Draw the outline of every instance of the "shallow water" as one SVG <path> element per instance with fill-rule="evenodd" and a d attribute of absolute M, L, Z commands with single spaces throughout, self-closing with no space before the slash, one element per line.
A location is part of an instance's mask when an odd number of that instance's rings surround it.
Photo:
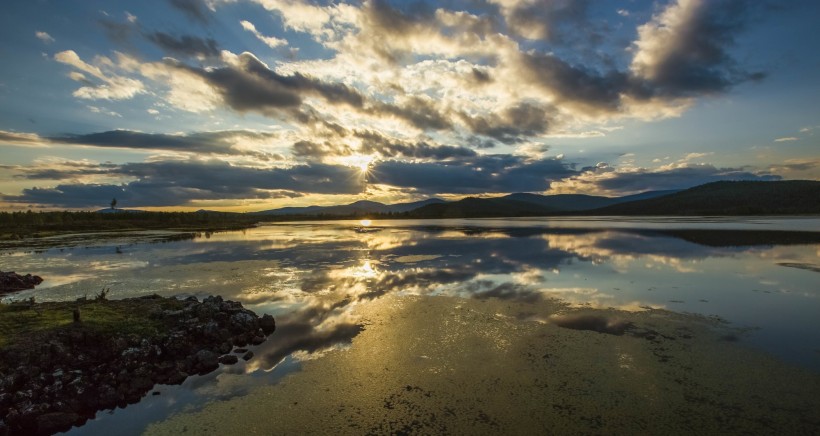
<path fill-rule="evenodd" d="M 327 370 L 322 362 L 373 352 L 364 348 L 388 340 L 390 319 L 380 316 L 385 305 L 423 307 L 437 313 L 462 305 L 489 319 L 505 319 L 510 330 L 556 328 L 550 316 L 574 309 L 599 310 L 610 318 L 636 316 L 636 326 L 649 314 L 686 313 L 698 326 L 706 322 L 722 346 L 772 356 L 774 361 L 820 375 L 820 218 L 694 218 L 601 218 L 445 220 L 375 222 L 365 230 L 356 222 L 285 223 L 158 244 L 155 235 L 126 235 L 121 238 L 88 239 L 30 252 L 19 248 L 1 252 L 0 269 L 42 275 L 46 280 L 37 290 L 17 293 L 5 299 L 69 300 L 110 288 L 112 299 L 154 293 L 165 295 L 218 295 L 241 302 L 258 313 L 271 313 L 277 318 L 278 331 L 256 350 L 257 357 L 246 364 L 223 369 L 204 377 L 192 378 L 180 387 L 159 387 L 160 394 L 128 408 L 103 414 L 79 430 L 85 434 L 128 428 L 133 435 L 175 413 L 209 410 L 230 399 L 252 398 L 263 385 L 278 389 L 303 376 L 302 389 L 308 379 Z M 485 321 L 475 321 L 461 337 L 435 338 L 452 342 L 453 354 L 449 362 L 441 352 L 434 368 L 458 370 L 465 358 L 489 345 L 472 337 Z M 428 362 L 436 349 L 423 334 L 411 335 L 421 363 Z M 485 338 L 497 347 L 532 348 L 531 338 L 516 341 L 500 333 Z M 500 409 L 494 409 L 498 423 L 508 422 Z M 428 322 L 448 329 L 446 320 L 436 319 Z M 379 367 L 378 354 L 368 365 Z M 406 376 L 418 381 L 424 372 Z M 402 312 L 390 309 L 391 317 L 402 316 Z M 721 347 L 701 346 L 704 353 Z M 611 337 L 586 330 L 586 335 Z M 466 424 L 449 430 L 473 428 Z M 440 389 L 455 389 L 446 382 Z"/>

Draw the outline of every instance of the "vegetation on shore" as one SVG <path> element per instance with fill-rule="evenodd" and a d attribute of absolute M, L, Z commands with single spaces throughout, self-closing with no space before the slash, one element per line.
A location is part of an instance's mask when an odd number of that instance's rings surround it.
<path fill-rule="evenodd" d="M 65 211 L 49 212 L 28 212 L 0 212 L 0 240 L 13 240 L 31 237 L 43 237 L 68 232 L 155 230 L 167 230 L 218 231 L 239 230 L 251 227 L 260 219 L 242 214 L 211 212 L 144 212 L 110 213 Z"/>
<path fill-rule="evenodd" d="M 111 304 L 106 298 L 106 291 L 102 291 L 95 298 L 72 302 L 47 302 L 39 303 L 29 300 L 7 304 L 0 303 L 0 348 L 28 343 L 35 337 L 42 335 L 47 336 L 52 335 L 58 330 L 74 327 L 73 313 L 75 309 L 79 310 L 81 322 L 85 328 L 98 333 L 117 332 L 127 335 L 153 336 L 167 332 L 167 325 L 160 320 L 149 316 L 150 310 L 179 310 L 184 307 L 184 301 L 175 299 L 145 300 L 133 300 L 126 304 L 122 303 Z"/>

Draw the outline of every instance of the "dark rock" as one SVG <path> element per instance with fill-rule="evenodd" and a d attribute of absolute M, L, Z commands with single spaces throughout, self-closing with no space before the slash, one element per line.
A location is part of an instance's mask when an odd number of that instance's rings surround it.
<path fill-rule="evenodd" d="M 177 385 L 182 384 L 189 375 L 186 372 L 173 372 L 166 381 L 167 384 L 173 385 Z"/>
<path fill-rule="evenodd" d="M 81 417 L 75 413 L 53 412 L 41 415 L 36 418 L 36 422 L 37 434 L 44 435 L 50 435 L 70 429 Z"/>
<path fill-rule="evenodd" d="M 232 328 L 236 331 L 241 331 L 256 330 L 258 323 L 256 316 L 252 313 L 248 311 L 244 311 L 233 314 L 231 317 L 230 320 L 231 329 Z"/>
<path fill-rule="evenodd" d="M 163 297 L 152 295 L 146 297 L 106 302 L 111 308 L 121 304 L 131 310 L 134 306 L 141 309 L 137 312 L 166 324 L 167 330 L 161 335 L 143 336 L 112 331 L 97 331 L 81 322 L 70 324 L 52 331 L 35 334 L 22 343 L 4 348 L 0 353 L 0 436 L 6 431 L 10 434 L 38 434 L 43 428 L 50 434 L 81 424 L 98 411 L 137 402 L 154 388 L 155 384 L 181 384 L 191 374 L 205 374 L 218 368 L 220 364 L 230 365 L 238 362 L 239 356 L 246 361 L 253 357 L 253 352 L 240 348 L 234 350 L 235 355 L 230 354 L 232 347 L 240 347 L 249 342 L 256 344 L 265 340 L 266 332 L 276 327 L 273 318 L 266 315 L 264 322 L 237 302 L 225 301 L 220 297 L 208 297 L 200 304 L 194 297 L 176 306 L 168 306 Z M 77 300 L 67 310 L 87 304 L 90 300 Z"/>
<path fill-rule="evenodd" d="M 0 293 L 11 292 L 28 289 L 32 289 L 37 285 L 41 284 L 43 280 L 41 277 L 35 275 L 27 274 L 24 276 L 18 274 L 14 272 L 4 272 L 0 271 Z"/>
<path fill-rule="evenodd" d="M 219 363 L 228 365 L 232 365 L 237 363 L 239 358 L 235 355 L 231 354 L 227 354 L 222 356 L 219 359 Z"/>
<path fill-rule="evenodd" d="M 228 342 L 224 342 L 219 346 L 218 350 L 220 354 L 229 354 L 232 348 L 230 343 Z"/>
<path fill-rule="evenodd" d="M 260 319 L 259 323 L 265 335 L 269 335 L 275 331 L 276 327 L 275 321 L 273 317 L 268 314 L 264 314 Z"/>
<path fill-rule="evenodd" d="M 218 355 L 208 350 L 203 349 L 196 353 L 197 364 L 196 368 L 199 374 L 205 374 L 219 368 Z"/>

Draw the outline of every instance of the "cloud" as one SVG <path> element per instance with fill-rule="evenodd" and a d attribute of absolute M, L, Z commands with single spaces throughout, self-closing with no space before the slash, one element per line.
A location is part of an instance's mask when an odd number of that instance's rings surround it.
<path fill-rule="evenodd" d="M 346 104 L 355 107 L 362 107 L 364 99 L 356 90 L 343 84 L 325 82 L 297 73 L 290 75 L 283 75 L 272 70 L 252 54 L 245 52 L 236 56 L 228 55 L 229 64 L 218 68 L 197 68 L 178 63 L 172 64 L 175 68 L 187 71 L 201 78 L 220 94 L 224 102 L 233 109 L 239 112 L 257 112 L 267 115 L 275 115 L 285 113 L 298 114 L 298 110 L 302 103 L 304 95 L 318 96 L 331 103 Z"/>
<path fill-rule="evenodd" d="M 77 98 L 88 99 L 125 100 L 145 92 L 144 84 L 138 80 L 127 77 L 104 73 L 99 66 L 86 63 L 72 50 L 66 50 L 53 55 L 56 61 L 73 67 L 92 76 L 102 82 L 95 85 L 84 76 L 75 74 L 71 75 L 72 79 L 79 81 L 86 85 L 76 90 L 73 94 Z M 106 58 L 98 58 L 105 64 L 110 64 L 110 60 Z"/>
<path fill-rule="evenodd" d="M 472 117 L 462 112 L 461 117 L 474 134 L 486 136 L 508 144 L 522 142 L 526 137 L 539 135 L 546 132 L 550 125 L 553 111 L 546 107 L 524 102 L 507 108 L 498 113 L 492 113 L 488 115 Z"/>
<path fill-rule="evenodd" d="M 674 96 L 722 92 L 733 86 L 748 80 L 758 80 L 764 76 L 760 72 L 750 73 L 739 67 L 727 51 L 732 46 L 736 35 L 743 29 L 753 5 L 743 0 L 679 0 L 671 4 L 645 24 L 638 28 L 638 38 L 634 43 L 634 55 L 629 69 L 635 76 L 648 82 L 657 93 Z"/>
<path fill-rule="evenodd" d="M 8 203 L 39 204 L 70 208 L 88 208 L 103 205 L 113 197 L 129 207 L 182 205 L 199 200 L 242 199 L 266 199 L 297 196 L 310 193 L 323 194 L 357 194 L 363 192 L 364 186 L 358 170 L 345 166 L 314 163 L 282 168 L 256 168 L 236 166 L 217 160 L 190 160 L 186 161 L 163 161 L 139 163 L 128 163 L 108 170 L 105 174 L 133 179 L 124 184 L 60 184 L 52 188 L 25 188 L 20 195 L 6 195 L 1 198 Z M 62 173 L 63 178 L 70 173 Z"/>
<path fill-rule="evenodd" d="M 581 173 L 558 182 L 553 185 L 553 193 L 576 192 L 610 195 L 622 195 L 635 193 L 651 190 L 661 190 L 684 189 L 703 184 L 717 181 L 734 180 L 752 180 L 767 181 L 782 180 L 781 176 L 763 171 L 756 171 L 744 168 L 719 168 L 709 164 L 702 164 L 680 163 L 652 169 L 646 168 L 626 168 L 620 169 L 601 163 L 594 167 L 583 168 Z"/>
<path fill-rule="evenodd" d="M 432 145 L 427 142 L 420 141 L 416 142 L 406 141 L 396 138 L 389 138 L 375 131 L 367 130 L 362 130 L 354 133 L 362 142 L 362 146 L 360 152 L 368 155 L 377 154 L 385 158 L 393 158 L 401 156 L 409 158 L 439 160 L 439 161 L 455 159 L 473 158 L 478 156 L 477 152 L 469 148 L 456 146 L 440 145 Z"/>
<path fill-rule="evenodd" d="M 440 193 L 464 194 L 529 192 L 538 192 L 548 190 L 552 182 L 577 174 L 560 159 L 550 158 L 530 160 L 517 156 L 509 155 L 483 155 L 468 159 L 438 162 L 407 162 L 392 160 L 376 163 L 371 171 L 372 182 L 404 188 L 411 188 L 421 193 L 429 194 Z"/>
<path fill-rule="evenodd" d="M 504 17 L 508 27 L 513 33 L 528 39 L 535 40 L 543 39 L 555 42 L 560 40 L 568 35 L 570 30 L 577 31 L 580 26 L 589 31 L 590 27 L 586 20 L 590 1 L 586 0 L 487 0 L 491 3 L 499 5 L 501 13 Z"/>
<path fill-rule="evenodd" d="M 17 132 L 0 130 L 0 143 L 16 145 L 31 146 L 42 146 L 46 145 L 46 141 L 41 137 L 35 133 Z"/>
<path fill-rule="evenodd" d="M 187 134 L 177 134 L 145 133 L 126 130 L 114 130 L 96 133 L 55 136 L 46 138 L 53 143 L 82 145 L 96 147 L 139 149 L 150 150 L 163 150 L 192 153 L 199 153 L 219 155 L 245 155 L 265 160 L 282 159 L 273 154 L 242 146 L 243 142 L 267 140 L 277 135 L 267 133 L 239 130 L 234 130 L 207 132 L 198 132 Z"/>
<path fill-rule="evenodd" d="M 43 42 L 43 43 L 48 44 L 55 42 L 55 39 L 46 32 L 42 31 L 35 31 L 35 36 Z"/>
<path fill-rule="evenodd" d="M 191 20 L 204 24 L 208 24 L 210 20 L 210 9 L 204 0 L 169 0 L 170 5 L 184 14 Z"/>
<path fill-rule="evenodd" d="M 259 150 L 260 143 L 267 143 L 279 137 L 277 133 L 260 132 L 247 130 L 231 130 L 196 132 L 185 134 L 146 133 L 127 130 L 116 130 L 84 134 L 67 134 L 59 136 L 43 137 L 34 133 L 25 133 L 5 131 L 0 130 L 0 143 L 28 146 L 70 145 L 141 150 L 160 150 L 189 153 L 231 156 L 248 156 L 265 161 L 284 160 L 283 156 Z M 94 112 L 113 114 L 105 109 L 90 106 Z"/>
<path fill-rule="evenodd" d="M 169 54 L 203 59 L 213 57 L 218 57 L 220 53 L 217 42 L 213 39 L 209 38 L 205 39 L 190 35 L 183 35 L 178 37 L 162 32 L 154 32 L 144 35 L 147 39 Z"/>
<path fill-rule="evenodd" d="M 84 160 L 79 161 L 75 161 L 51 159 L 41 159 L 29 166 L 16 166 L 3 169 L 12 170 L 15 174 L 15 178 L 20 178 L 32 180 L 48 180 L 71 181 L 75 183 L 90 176 L 103 176 L 110 173 L 111 169 L 116 169 L 118 166 L 111 163 L 101 163 Z"/>
<path fill-rule="evenodd" d="M 255 37 L 264 43 L 269 47 L 273 49 L 278 47 L 283 46 L 288 44 L 287 40 L 269 36 L 265 36 L 258 31 L 253 23 L 245 20 L 241 20 L 240 23 L 244 30 L 251 32 Z"/>
<path fill-rule="evenodd" d="M 783 142 L 796 141 L 800 139 L 796 137 L 782 137 L 774 140 L 774 142 Z"/>

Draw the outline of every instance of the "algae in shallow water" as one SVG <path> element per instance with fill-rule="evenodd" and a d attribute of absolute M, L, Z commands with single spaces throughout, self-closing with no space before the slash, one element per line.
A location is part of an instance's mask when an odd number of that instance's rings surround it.
<path fill-rule="evenodd" d="M 246 396 L 212 403 L 199 412 L 178 415 L 149 427 L 147 434 L 212 433 L 285 434 L 321 433 L 326 434 L 399 433 L 403 432 L 477 434 L 503 433 L 602 434 L 760 433 L 809 434 L 820 426 L 820 376 L 785 365 L 770 357 L 720 339 L 722 335 L 714 320 L 659 311 L 632 313 L 586 309 L 584 313 L 632 322 L 634 328 L 622 336 L 563 328 L 547 321 L 551 315 L 570 311 L 560 303 L 521 304 L 497 300 L 468 300 L 445 297 L 387 297 L 360 305 L 357 310 L 366 322 L 368 328 L 354 339 L 350 349 L 328 353 L 322 358 L 306 362 L 303 371 L 288 376 L 279 385 L 260 387 Z"/>

